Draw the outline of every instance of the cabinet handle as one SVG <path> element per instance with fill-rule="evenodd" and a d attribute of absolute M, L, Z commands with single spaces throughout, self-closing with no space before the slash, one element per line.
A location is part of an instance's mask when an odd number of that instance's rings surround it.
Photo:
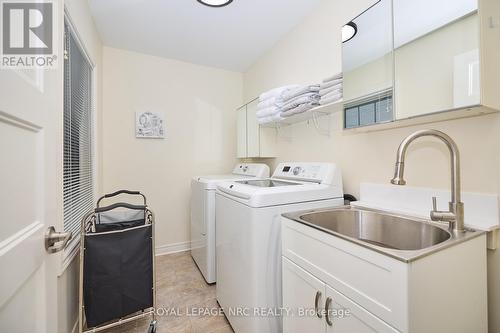
<path fill-rule="evenodd" d="M 330 318 L 329 314 L 329 310 L 332 300 L 329 296 L 326 300 L 325 307 L 325 319 L 327 323 L 329 326 L 333 326 L 333 323 Z"/>
<path fill-rule="evenodd" d="M 323 294 L 319 291 L 317 291 L 315 297 L 315 311 L 318 318 L 322 318 L 322 316 L 321 312 L 318 307 L 318 304 L 320 299 L 322 295 Z"/>

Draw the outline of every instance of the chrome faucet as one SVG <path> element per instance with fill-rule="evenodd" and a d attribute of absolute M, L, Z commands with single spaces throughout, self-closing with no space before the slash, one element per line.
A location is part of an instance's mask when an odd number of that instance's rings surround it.
<path fill-rule="evenodd" d="M 437 211 L 436 197 L 432 197 L 433 207 L 430 213 L 431 220 L 436 221 L 444 221 L 449 222 L 450 229 L 454 229 L 455 231 L 464 232 L 464 205 L 461 201 L 460 168 L 459 151 L 457 146 L 453 139 L 443 132 L 435 130 L 420 130 L 410 135 L 402 141 L 398 149 L 394 177 L 390 182 L 395 185 L 406 185 L 404 178 L 404 162 L 407 149 L 410 143 L 419 137 L 430 136 L 438 138 L 447 145 L 451 156 L 451 200 L 449 203 L 449 211 Z"/>

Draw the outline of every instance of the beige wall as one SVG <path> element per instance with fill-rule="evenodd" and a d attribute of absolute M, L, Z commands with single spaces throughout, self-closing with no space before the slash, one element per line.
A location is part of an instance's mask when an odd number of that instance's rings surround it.
<path fill-rule="evenodd" d="M 175 250 L 175 245 L 187 247 L 189 239 L 190 182 L 192 177 L 198 175 L 228 173 L 236 163 L 236 108 L 242 104 L 242 74 L 106 47 L 104 51 L 104 82 L 103 144 L 103 191 L 108 192 L 123 188 L 140 190 L 147 196 L 149 204 L 156 214 L 156 247 L 161 251 Z M 136 139 L 135 134 L 135 111 L 149 111 L 165 113 L 166 139 Z"/>
<path fill-rule="evenodd" d="M 465 191 L 500 193 L 500 114 L 493 114 L 474 118 L 460 119 L 432 124 L 367 133 L 350 133 L 342 131 L 342 114 L 335 114 L 331 116 L 332 132 L 330 137 L 319 135 L 312 125 L 304 123 L 281 129 L 277 142 L 277 157 L 272 166 L 284 160 L 331 161 L 338 163 L 342 168 L 346 192 L 358 195 L 360 182 L 387 183 L 392 176 L 397 147 L 403 138 L 417 129 L 432 128 L 445 131 L 456 140 L 461 152 L 462 166 L 462 184 Z M 277 44 L 244 74 L 244 95 L 247 100 L 272 87 L 294 82 L 311 82 L 341 71 L 341 45 L 338 31 L 344 23 L 368 6 L 372 1 L 324 0 L 315 12 L 310 15 L 306 20 Z M 449 159 L 445 147 L 433 140 L 421 139 L 412 146 L 408 152 L 406 177 L 409 185 L 444 188 L 449 188 Z M 490 332 L 500 332 L 500 288 L 494 286 L 494 281 L 500 281 L 500 249 L 496 251 L 488 251 L 488 260 Z M 322 126 L 326 125 L 327 118 L 322 118 Z"/>
<path fill-rule="evenodd" d="M 95 142 L 96 192 L 100 193 L 100 177 L 101 173 L 100 168 L 101 153 L 100 144 L 100 131 L 102 112 L 102 43 L 94 23 L 87 0 L 64 0 L 64 5 L 70 19 L 76 32 L 84 46 L 89 57 L 94 64 L 94 100 Z M 75 325 L 78 319 L 78 286 L 79 258 L 75 257 L 69 265 L 65 267 L 58 279 L 58 288 L 57 303 L 59 308 L 58 313 L 58 329 L 59 333 L 68 333 L 77 328 Z"/>
<path fill-rule="evenodd" d="M 323 0 L 317 11 L 305 19 L 303 23 L 281 39 L 275 47 L 258 60 L 258 62 L 249 68 L 244 75 L 244 93 L 245 101 L 249 101 L 258 95 L 262 91 L 282 85 L 293 83 L 299 84 L 304 83 L 317 82 L 327 76 L 335 74 L 340 68 L 341 55 L 337 46 L 341 37 L 340 31 L 338 27 L 340 22 L 346 23 L 344 17 L 354 17 L 356 11 L 349 8 L 346 15 L 346 8 L 335 5 L 336 1 L 329 1 Z M 359 1 L 363 3 L 367 1 Z"/>

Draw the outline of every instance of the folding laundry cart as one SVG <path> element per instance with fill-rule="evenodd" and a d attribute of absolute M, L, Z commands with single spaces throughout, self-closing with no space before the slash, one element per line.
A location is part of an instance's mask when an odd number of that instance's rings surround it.
<path fill-rule="evenodd" d="M 148 333 L 156 332 L 155 310 L 156 306 L 155 283 L 154 215 L 147 205 L 145 196 L 137 191 L 121 190 L 104 196 L 97 201 L 96 208 L 86 214 L 82 220 L 80 244 L 79 318 L 79 332 L 97 332 L 148 316 L 152 318 L 148 329 Z M 143 204 L 139 205 L 122 202 L 100 207 L 100 203 L 104 199 L 114 197 L 121 194 L 142 196 Z"/>

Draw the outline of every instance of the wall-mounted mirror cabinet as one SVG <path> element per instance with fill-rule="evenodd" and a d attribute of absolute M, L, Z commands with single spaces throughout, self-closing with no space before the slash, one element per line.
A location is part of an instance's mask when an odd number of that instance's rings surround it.
<path fill-rule="evenodd" d="M 357 26 L 357 34 L 351 39 L 343 43 L 344 109 L 345 129 L 440 114 L 439 120 L 461 117 L 500 110 L 500 0 L 380 0 L 351 21 Z M 424 121 L 433 121 L 428 116 Z"/>
<path fill-rule="evenodd" d="M 393 120 L 394 61 L 393 56 L 392 0 L 382 0 L 351 21 L 356 26 L 356 34 L 349 40 L 344 42 L 342 50 L 344 81 L 343 91 L 345 104 L 345 128 L 351 128 L 369 125 Z"/>

